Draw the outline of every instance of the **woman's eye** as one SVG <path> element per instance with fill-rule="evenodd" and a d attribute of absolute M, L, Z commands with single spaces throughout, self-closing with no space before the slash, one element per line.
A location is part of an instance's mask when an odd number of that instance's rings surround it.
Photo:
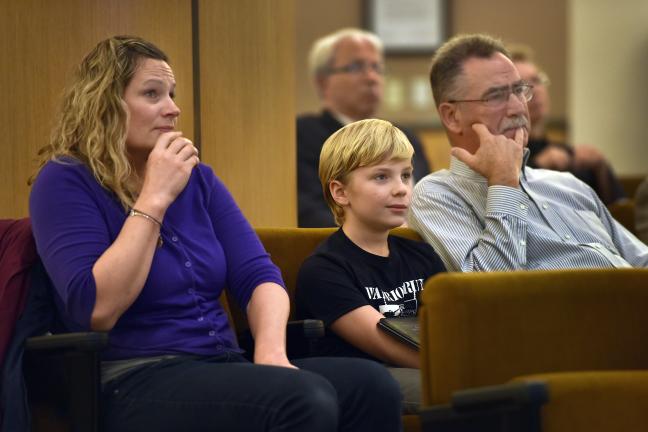
<path fill-rule="evenodd" d="M 388 177 L 384 174 L 379 174 L 374 177 L 377 180 L 384 180 Z"/>
<path fill-rule="evenodd" d="M 145 96 L 153 98 L 157 97 L 157 92 L 154 90 L 149 90 L 145 92 Z"/>

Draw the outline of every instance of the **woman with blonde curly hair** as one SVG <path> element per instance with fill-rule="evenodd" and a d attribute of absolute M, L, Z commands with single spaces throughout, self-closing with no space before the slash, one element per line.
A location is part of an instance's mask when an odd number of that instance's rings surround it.
<path fill-rule="evenodd" d="M 108 431 L 242 430 L 327 431 L 400 430 L 400 399 L 397 385 L 376 363 L 357 359 L 302 359 L 292 363 L 286 358 L 284 338 L 289 305 L 281 275 L 225 187 L 208 166 L 200 163 L 196 146 L 175 127 L 180 111 L 174 101 L 175 79 L 165 54 L 151 43 L 136 37 L 118 36 L 101 41 L 84 59 L 64 97 L 60 117 L 48 145 L 41 151 L 42 163 L 36 176 L 30 199 L 30 209 L 37 248 L 55 288 L 58 307 L 69 331 L 88 330 L 108 331 L 111 339 L 102 359 L 102 427 Z M 255 341 L 254 364 L 243 359 L 218 296 L 226 285 L 247 315 Z"/>

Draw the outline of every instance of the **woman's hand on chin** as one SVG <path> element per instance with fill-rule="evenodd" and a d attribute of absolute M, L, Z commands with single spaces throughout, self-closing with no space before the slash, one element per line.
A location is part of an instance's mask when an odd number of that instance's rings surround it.
<path fill-rule="evenodd" d="M 182 136 L 182 132 L 174 131 L 161 134 L 148 158 L 141 192 L 138 201 L 145 200 L 153 207 L 155 213 L 165 212 L 168 207 L 184 189 L 190 177 L 193 168 L 199 164 L 198 151 L 191 140 Z"/>

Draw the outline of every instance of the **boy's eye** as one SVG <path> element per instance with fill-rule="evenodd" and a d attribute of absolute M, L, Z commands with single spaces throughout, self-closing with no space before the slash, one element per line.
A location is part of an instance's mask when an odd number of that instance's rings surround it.
<path fill-rule="evenodd" d="M 407 180 L 411 179 L 412 175 L 412 173 L 403 173 L 402 176 L 403 179 Z"/>
<path fill-rule="evenodd" d="M 377 180 L 384 180 L 388 177 L 384 174 L 377 174 L 374 178 Z"/>

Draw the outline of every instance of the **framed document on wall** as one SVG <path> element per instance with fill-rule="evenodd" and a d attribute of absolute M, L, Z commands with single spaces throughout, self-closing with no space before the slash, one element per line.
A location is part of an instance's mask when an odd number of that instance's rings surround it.
<path fill-rule="evenodd" d="M 365 14 L 367 27 L 378 35 L 384 43 L 385 51 L 389 54 L 430 54 L 448 37 L 448 0 L 365 0 Z"/>

